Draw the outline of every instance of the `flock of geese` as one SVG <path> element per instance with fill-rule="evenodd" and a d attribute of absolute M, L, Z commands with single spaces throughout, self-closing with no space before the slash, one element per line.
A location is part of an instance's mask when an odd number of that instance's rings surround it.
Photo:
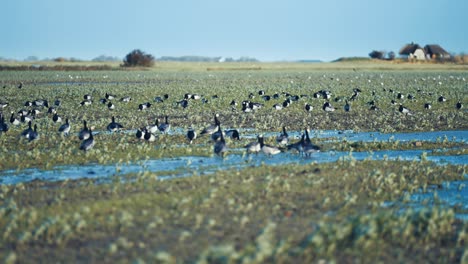
<path fill-rule="evenodd" d="M 9 106 L 7 102 L 0 102 L 0 135 L 8 131 L 10 125 L 17 126 L 25 122 L 29 126 L 19 135 L 29 141 L 36 141 L 39 137 L 37 125 L 32 123 L 42 108 L 48 108 L 47 113 L 51 115 L 53 123 L 62 123 L 62 119 L 56 110 L 61 104 L 60 100 L 55 100 L 54 105 L 50 106 L 47 100 L 39 99 L 25 102 L 24 107 L 32 107 L 28 110 L 21 109 L 16 115 L 12 111 L 9 122 L 6 121 L 2 110 Z M 294 150 L 305 156 L 321 151 L 319 147 L 311 142 L 308 129 L 304 130 L 299 141 L 290 144 L 288 134 L 284 126 L 281 133 L 276 138 L 277 146 L 265 144 L 263 135 L 258 135 L 257 140 L 245 146 L 247 153 L 257 153 L 262 152 L 267 155 L 275 155 L 286 150 Z M 214 115 L 214 123 L 201 131 L 199 135 L 209 135 L 214 142 L 214 153 L 221 156 L 228 150 L 225 137 L 240 141 L 239 130 L 233 129 L 223 131 L 217 114 Z M 168 116 L 165 116 L 164 123 L 157 119 L 155 123 L 136 130 L 136 138 L 147 141 L 152 142 L 157 140 L 157 133 L 167 134 L 171 127 Z M 274 104 L 273 109 L 280 110 L 289 107 L 292 103 L 307 95 L 294 95 L 287 93 L 268 95 L 261 89 L 258 94 L 262 100 L 267 101 L 282 97 L 286 98 L 283 102 Z M 78 137 L 81 141 L 79 149 L 87 151 L 94 147 L 95 141 L 91 127 L 88 127 L 86 120 L 83 120 L 83 128 L 78 132 Z M 336 110 L 331 103 L 332 93 L 326 90 L 321 90 L 312 94 L 312 97 L 325 99 L 321 109 L 326 112 L 332 112 Z M 401 104 L 397 104 L 396 100 L 406 98 L 414 101 L 414 96 L 410 94 L 406 95 L 389 90 L 383 90 L 396 94 L 390 104 L 399 105 L 398 111 L 405 115 L 412 115 L 411 110 Z M 264 104 L 251 101 L 256 96 L 251 92 L 248 99 L 241 102 L 243 112 L 253 112 L 263 107 Z M 208 100 L 197 94 L 186 93 L 181 101 L 176 101 L 177 105 L 183 108 L 187 108 L 192 100 L 202 100 L 205 104 Z M 356 87 L 351 96 L 344 98 L 345 102 L 343 109 L 346 113 L 352 110 L 349 102 L 356 100 L 362 91 Z M 100 99 L 100 103 L 105 104 L 109 110 L 115 109 L 115 95 L 106 93 L 104 98 Z M 108 131 L 112 132 L 121 131 L 124 127 L 112 116 L 111 121 L 107 126 Z M 68 137 L 71 130 L 71 125 L 67 117 L 65 123 L 60 125 L 57 131 Z M 197 137 L 197 133 L 191 126 L 186 133 L 187 141 L 192 144 Z M 86 94 L 80 104 L 84 107 L 93 103 L 91 95 Z M 138 105 L 138 110 L 142 111 L 153 106 L 149 101 Z M 170 95 L 166 94 L 153 99 L 158 104 L 168 99 Z M 367 103 L 371 110 L 379 110 L 374 100 Z M 313 106 L 306 102 L 303 109 L 308 112 L 313 110 Z M 128 96 L 120 98 L 120 102 L 130 102 L 132 98 Z M 454 105 L 458 109 L 464 108 L 460 100 Z M 233 109 L 239 104 L 233 99 L 230 104 Z M 446 101 L 445 96 L 440 96 L 437 100 L 442 103 Z M 424 103 L 424 109 L 431 109 L 431 103 Z M 334 102 L 339 102 L 343 98 L 336 97 Z"/>

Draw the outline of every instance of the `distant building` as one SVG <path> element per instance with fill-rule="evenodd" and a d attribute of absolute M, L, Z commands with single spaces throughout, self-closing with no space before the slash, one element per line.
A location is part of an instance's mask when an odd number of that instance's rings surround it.
<path fill-rule="evenodd" d="M 451 55 L 439 45 L 435 44 L 429 44 L 424 47 L 424 50 L 426 54 L 426 56 L 432 59 L 447 59 L 451 57 Z"/>
<path fill-rule="evenodd" d="M 440 46 L 436 44 L 427 45 L 423 48 L 417 44 L 413 43 L 407 44 L 400 49 L 399 53 L 402 58 L 421 60 L 440 59 L 445 59 L 450 58 L 450 54 L 446 51 Z"/>

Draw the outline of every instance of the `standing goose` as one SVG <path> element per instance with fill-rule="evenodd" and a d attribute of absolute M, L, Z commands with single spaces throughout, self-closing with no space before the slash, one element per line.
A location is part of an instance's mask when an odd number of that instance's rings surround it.
<path fill-rule="evenodd" d="M 282 131 L 283 132 L 279 134 L 276 139 L 277 143 L 281 145 L 287 145 L 289 141 L 289 136 L 287 132 L 286 131 L 285 127 L 283 125 Z"/>
<path fill-rule="evenodd" d="M 214 147 L 214 153 L 219 156 L 223 156 L 225 154 L 223 153 L 227 151 L 226 143 L 224 138 L 223 133 L 220 133 L 221 137 L 220 136 L 220 140 L 216 141 Z M 218 130 L 221 131 L 221 127 L 219 125 Z"/>
<path fill-rule="evenodd" d="M 258 154 L 259 151 L 260 153 L 261 148 L 258 138 L 257 141 L 252 142 L 246 145 L 245 147 L 247 151 L 247 153 L 253 153 Z"/>
<path fill-rule="evenodd" d="M 21 136 L 25 138 L 29 139 L 30 134 L 33 130 L 32 127 L 32 123 L 30 120 L 28 123 L 28 128 L 22 131 Z"/>
<path fill-rule="evenodd" d="M 218 129 L 220 125 L 220 122 L 217 117 L 219 116 L 216 113 L 214 116 L 215 124 L 209 126 L 202 130 L 200 134 L 202 135 L 207 134 L 211 135 L 212 134 L 219 130 Z"/>
<path fill-rule="evenodd" d="M 195 140 L 197 136 L 197 134 L 195 130 L 191 127 L 190 127 L 187 133 L 187 137 L 189 141 L 189 144 L 192 144 L 193 140 Z"/>
<path fill-rule="evenodd" d="M 30 141 L 37 140 L 39 137 L 39 135 L 37 131 L 37 126 L 35 123 L 34 128 L 33 130 L 29 132 L 29 136 L 27 137 L 29 140 Z"/>
<path fill-rule="evenodd" d="M 90 137 L 90 130 L 87 126 L 87 124 L 86 120 L 83 120 L 83 129 L 79 132 L 78 136 L 80 140 L 85 140 Z"/>
<path fill-rule="evenodd" d="M 4 117 L 2 113 L 0 113 L 0 135 L 3 132 L 4 133 L 8 131 L 9 129 L 9 127 L 7 123 L 5 123 Z"/>
<path fill-rule="evenodd" d="M 170 129 L 170 125 L 168 121 L 168 117 L 166 114 L 165 119 L 165 123 L 160 124 L 158 128 L 162 133 L 168 133 Z"/>
<path fill-rule="evenodd" d="M 90 130 L 89 128 L 89 137 L 82 141 L 82 142 L 79 149 L 85 151 L 85 152 L 93 148 L 95 144 L 95 143 L 91 128 Z"/>
<path fill-rule="evenodd" d="M 119 123 L 115 122 L 115 118 L 116 117 L 112 116 L 112 122 L 108 124 L 107 129 L 107 130 L 111 132 L 115 132 L 123 128 L 123 126 Z"/>
<path fill-rule="evenodd" d="M 270 156 L 278 154 L 281 152 L 280 149 L 279 149 L 276 147 L 264 144 L 264 140 L 263 135 L 261 135 L 258 137 L 258 141 L 260 145 L 261 151 L 265 154 Z"/>
<path fill-rule="evenodd" d="M 463 105 L 459 99 L 458 102 L 456 104 L 456 108 L 459 110 L 463 108 Z"/>
<path fill-rule="evenodd" d="M 344 106 L 344 110 L 345 112 L 349 112 L 351 108 L 351 107 L 346 99 L 346 104 Z"/>
<path fill-rule="evenodd" d="M 14 117 L 14 113 L 12 112 L 11 111 L 10 123 L 16 126 L 20 124 L 21 123 L 20 120 Z"/>
<path fill-rule="evenodd" d="M 69 123 L 69 119 L 67 117 L 66 120 L 65 124 L 64 124 L 60 126 L 58 131 L 62 133 L 64 134 L 62 135 L 67 135 L 68 137 L 71 127 Z"/>
<path fill-rule="evenodd" d="M 303 143 L 303 151 L 306 156 L 310 156 L 310 154 L 321 151 L 320 150 L 320 147 L 313 144 L 311 142 L 309 135 L 308 129 L 305 129 L 305 139 Z"/>

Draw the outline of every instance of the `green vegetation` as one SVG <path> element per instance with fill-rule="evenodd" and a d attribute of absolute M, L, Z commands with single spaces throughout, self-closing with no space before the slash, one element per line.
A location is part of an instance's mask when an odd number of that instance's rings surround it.
<path fill-rule="evenodd" d="M 161 181 L 157 178 L 168 172 L 153 173 L 149 171 L 112 177 L 111 182 L 88 180 L 52 182 L 35 181 L 8 186 L 0 184 L 0 260 L 7 263 L 62 262 L 146 262 L 253 263 L 276 262 L 285 263 L 342 262 L 425 262 L 468 263 L 466 246 L 467 222 L 456 219 L 455 214 L 468 214 L 460 205 L 448 206 L 437 200 L 435 204 L 425 203 L 419 208 L 410 209 L 410 195 L 446 181 L 465 180 L 467 166 L 438 166 L 422 158 L 422 162 L 390 161 L 356 161 L 350 157 L 331 163 L 301 165 L 248 167 L 238 170 L 218 171 L 209 175 Z M 47 99 L 51 105 L 58 98 L 63 103 L 56 109 L 63 119 L 69 118 L 72 128 L 70 137 L 60 135 L 46 108 L 41 108 L 34 123 L 38 125 L 39 140 L 31 142 L 18 137 L 27 125 L 10 126 L 10 130 L 0 135 L 0 170 L 30 168 L 50 169 L 58 165 L 75 164 L 116 164 L 169 157 L 213 155 L 213 144 L 207 136 L 198 138 L 189 146 L 184 133 L 190 125 L 199 131 L 213 122 L 213 114 L 218 113 L 223 128 L 248 129 L 250 134 L 278 132 L 284 124 L 290 130 L 343 130 L 388 132 L 454 130 L 467 130 L 468 118 L 466 107 L 458 111 L 454 106 L 459 99 L 466 104 L 468 74 L 463 65 L 404 65 L 368 62 L 349 62 L 322 64 L 264 63 L 158 63 L 148 70 L 72 71 L 0 71 L 0 100 L 10 104 L 2 110 L 7 121 L 11 112 L 17 113 L 28 100 Z M 429 155 L 451 154 L 466 155 L 467 143 L 445 138 L 434 142 L 417 139 L 410 142 L 389 141 L 353 142 L 312 138 L 325 151 L 362 151 L 422 149 Z M 134 130 L 151 124 L 168 114 L 174 134 L 160 135 L 154 143 L 135 139 Z M 83 119 L 96 131 L 94 148 L 88 152 L 80 151 L 76 134 L 82 127 Z M 255 96 L 251 100 L 265 105 L 254 113 L 243 113 L 240 106 L 232 108 L 229 102 L 247 100 L 251 92 Z M 337 110 L 330 113 L 322 111 L 323 99 L 313 98 L 312 94 L 320 90 L 329 90 L 334 94 L 330 101 Z M 279 111 L 273 109 L 273 104 L 285 101 L 284 92 L 301 97 L 289 107 Z M 112 116 L 129 131 L 112 134 L 104 131 Z M 186 93 L 199 94 L 203 99 L 190 101 L 186 110 L 177 104 Z M 243 138 L 239 141 L 227 140 L 232 153 L 238 153 L 251 139 Z M 363 91 L 357 99 L 351 102 L 351 112 L 343 112 L 343 106 L 356 87 Z M 114 111 L 99 102 L 106 92 L 116 95 Z M 267 95 L 280 94 L 281 98 L 264 101 L 257 93 L 264 89 Z M 94 98 L 90 106 L 79 106 L 86 93 Z M 398 102 L 409 108 L 413 115 L 404 115 L 398 111 Z M 138 112 L 138 104 L 152 102 L 151 108 Z M 155 102 L 154 98 L 168 93 L 170 97 L 162 103 Z M 310 113 L 303 110 L 306 102 L 315 107 Z M 371 100 L 379 107 L 378 111 L 369 110 Z M 448 100 L 440 104 L 436 99 L 443 94 Z M 133 99 L 127 103 L 118 100 L 126 95 Z M 432 110 L 423 109 L 426 102 L 432 102 Z M 267 143 L 276 144 L 272 136 L 266 138 Z M 398 92 L 405 95 L 404 99 L 395 99 Z M 406 99 L 408 94 L 415 95 L 415 100 Z"/>

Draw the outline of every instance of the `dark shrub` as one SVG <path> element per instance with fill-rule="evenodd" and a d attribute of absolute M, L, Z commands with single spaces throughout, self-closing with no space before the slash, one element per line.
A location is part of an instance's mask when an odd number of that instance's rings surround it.
<path fill-rule="evenodd" d="M 370 57 L 374 59 L 384 59 L 385 55 L 385 52 L 381 51 L 377 51 L 375 50 L 370 53 L 369 54 Z"/>
<path fill-rule="evenodd" d="M 154 65 L 154 61 L 155 59 L 151 54 L 147 54 L 142 51 L 138 49 L 134 50 L 128 54 L 126 56 L 123 61 L 123 65 L 121 66 L 128 67 L 134 67 L 138 66 L 145 67 L 150 67 Z"/>

